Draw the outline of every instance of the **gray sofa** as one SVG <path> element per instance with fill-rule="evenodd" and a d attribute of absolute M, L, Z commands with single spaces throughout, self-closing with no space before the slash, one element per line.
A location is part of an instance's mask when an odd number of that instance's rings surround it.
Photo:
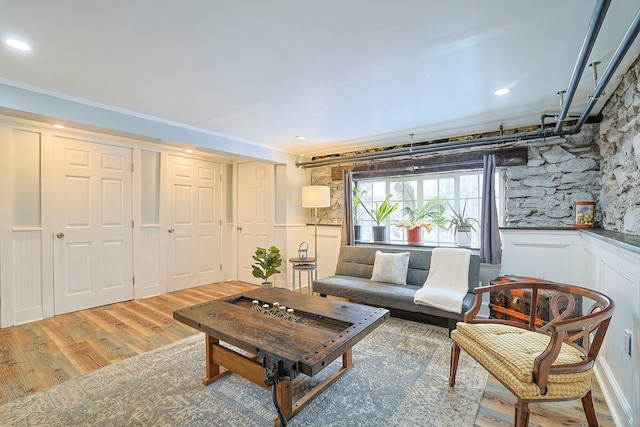
<path fill-rule="evenodd" d="M 456 322 L 462 320 L 465 312 L 470 308 L 475 298 L 473 290 L 479 283 L 479 271 L 480 263 L 479 256 L 475 254 L 471 255 L 468 281 L 469 291 L 463 301 L 462 313 L 454 313 L 423 305 L 415 304 L 413 298 L 416 291 L 421 288 L 426 280 L 429 271 L 431 256 L 431 250 L 423 248 L 402 248 L 383 246 L 342 246 L 340 252 L 336 268 L 335 275 L 314 280 L 313 285 L 313 291 L 325 296 L 330 295 L 369 305 L 383 307 L 389 309 L 392 315 L 405 318 L 447 326 L 450 330 L 455 329 Z M 376 250 L 388 253 L 410 252 L 409 266 L 407 274 L 407 285 L 401 285 L 371 281 Z"/>

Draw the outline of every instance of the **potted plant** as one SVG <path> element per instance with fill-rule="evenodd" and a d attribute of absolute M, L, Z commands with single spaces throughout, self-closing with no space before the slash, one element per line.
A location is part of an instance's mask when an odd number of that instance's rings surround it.
<path fill-rule="evenodd" d="M 474 218 L 467 215 L 466 210 L 467 204 L 467 200 L 466 198 L 461 212 L 455 210 L 451 204 L 447 202 L 452 212 L 449 221 L 449 230 L 453 230 L 454 236 L 458 245 L 462 247 L 470 247 L 471 243 L 471 230 L 476 231 L 474 223 L 479 225 L 479 222 Z"/>
<path fill-rule="evenodd" d="M 354 186 L 352 199 L 353 201 L 353 215 L 354 223 L 353 227 L 354 231 L 354 240 L 357 241 L 361 239 L 361 225 L 358 223 L 363 220 L 363 215 L 362 211 L 363 205 L 362 199 L 366 193 L 366 190 L 361 190 Z"/>
<path fill-rule="evenodd" d="M 388 194 L 386 198 L 382 203 L 374 202 L 372 209 L 368 209 L 365 204 L 360 205 L 372 219 L 375 224 L 373 227 L 374 242 L 382 242 L 387 240 L 386 235 L 386 226 L 381 224 L 395 211 L 398 209 L 398 203 L 396 202 L 392 204 L 390 200 L 392 196 Z"/>
<path fill-rule="evenodd" d="M 268 250 L 264 248 L 259 247 L 258 246 L 252 258 L 257 262 L 252 265 L 253 270 L 252 273 L 254 277 L 259 278 L 263 280 L 262 285 L 264 287 L 271 287 L 272 285 L 268 278 L 280 272 L 277 268 L 281 266 L 282 262 L 282 258 L 279 249 L 272 245 Z"/>
<path fill-rule="evenodd" d="M 395 226 L 407 229 L 407 241 L 411 243 L 418 243 L 422 242 L 423 228 L 430 232 L 434 226 L 445 229 L 447 221 L 444 215 L 445 211 L 445 207 L 439 198 L 433 198 L 425 201 L 424 205 L 418 208 L 407 206 L 404 209 L 404 219 L 401 221 L 396 221 Z"/>

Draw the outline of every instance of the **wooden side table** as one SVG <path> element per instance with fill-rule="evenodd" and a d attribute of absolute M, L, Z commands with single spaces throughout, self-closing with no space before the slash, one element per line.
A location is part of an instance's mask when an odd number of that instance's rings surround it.
<path fill-rule="evenodd" d="M 289 261 L 292 265 L 292 290 L 295 291 L 296 289 L 296 273 L 297 271 L 299 284 L 298 289 L 300 293 L 302 287 L 301 276 L 302 272 L 307 272 L 307 277 L 308 293 L 312 293 L 312 286 L 313 280 L 317 279 L 317 258 L 290 258 Z"/>

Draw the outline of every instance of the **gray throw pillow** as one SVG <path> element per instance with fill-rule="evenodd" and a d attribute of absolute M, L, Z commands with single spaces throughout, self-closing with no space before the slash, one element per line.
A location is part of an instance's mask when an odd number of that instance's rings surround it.
<path fill-rule="evenodd" d="M 375 258 L 371 280 L 381 282 L 403 285 L 406 285 L 406 280 L 410 255 L 410 252 L 392 253 L 385 253 L 380 251 L 376 251 Z"/>

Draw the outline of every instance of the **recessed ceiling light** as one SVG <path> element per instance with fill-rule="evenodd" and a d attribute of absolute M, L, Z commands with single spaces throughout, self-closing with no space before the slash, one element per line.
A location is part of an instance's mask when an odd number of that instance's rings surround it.
<path fill-rule="evenodd" d="M 300 141 L 304 141 L 306 138 L 303 136 L 297 136 L 294 138 Z"/>
<path fill-rule="evenodd" d="M 5 43 L 11 47 L 22 51 L 29 51 L 33 48 L 29 44 L 23 41 L 15 39 L 9 39 L 5 40 Z"/>
<path fill-rule="evenodd" d="M 193 150 L 191 149 L 186 149 L 185 152 L 188 153 L 193 153 Z"/>
<path fill-rule="evenodd" d="M 497 90 L 493 93 L 497 96 L 502 96 L 507 94 L 511 91 L 510 90 L 509 88 L 501 88 Z"/>
<path fill-rule="evenodd" d="M 58 129 L 63 129 L 66 127 L 63 125 L 59 124 L 55 124 L 51 127 Z"/>

